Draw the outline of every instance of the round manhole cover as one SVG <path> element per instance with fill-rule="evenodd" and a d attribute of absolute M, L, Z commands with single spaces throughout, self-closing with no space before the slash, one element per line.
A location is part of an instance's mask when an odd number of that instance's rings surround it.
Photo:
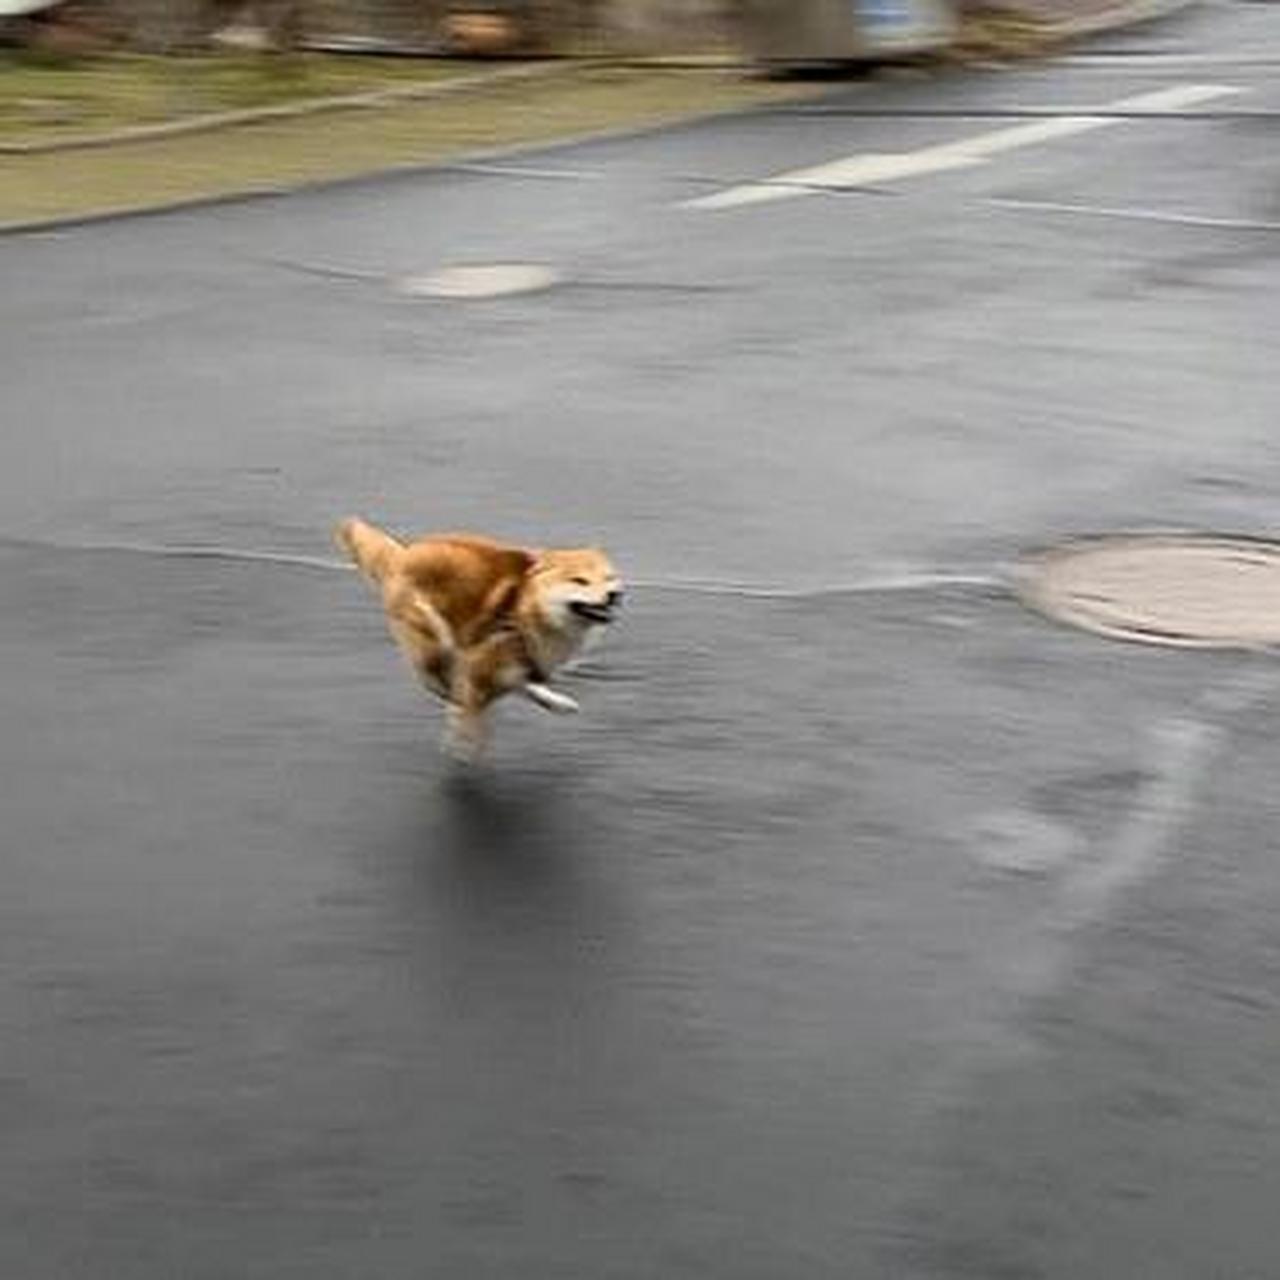
<path fill-rule="evenodd" d="M 1023 600 L 1050 616 L 1100 634 L 1116 638 L 1164 645 L 1231 648 L 1257 647 L 1280 643 L 1280 544 L 1242 538 L 1211 536 L 1153 536 L 1110 537 L 1069 545 L 1037 557 L 1028 564 L 1022 590 Z"/>
<path fill-rule="evenodd" d="M 535 292 L 551 288 L 559 279 L 555 271 L 544 265 L 533 263 L 493 263 L 447 267 L 427 275 L 406 277 L 399 281 L 400 291 L 411 296 L 455 300 L 491 299 Z"/>

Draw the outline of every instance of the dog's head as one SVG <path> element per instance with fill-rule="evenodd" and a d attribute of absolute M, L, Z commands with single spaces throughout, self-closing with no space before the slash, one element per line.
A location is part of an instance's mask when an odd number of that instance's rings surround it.
<path fill-rule="evenodd" d="M 605 625 L 613 620 L 623 597 L 620 580 L 616 571 L 605 554 L 596 548 L 540 551 L 530 572 L 529 585 L 541 610 L 554 625 L 566 628 Z"/>

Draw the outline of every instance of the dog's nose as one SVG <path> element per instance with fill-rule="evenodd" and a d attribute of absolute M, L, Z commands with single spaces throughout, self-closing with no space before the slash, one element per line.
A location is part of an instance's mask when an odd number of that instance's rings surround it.
<path fill-rule="evenodd" d="M 616 589 L 609 592 L 606 598 L 606 603 L 609 608 L 615 608 L 621 605 L 624 597 L 624 592 Z"/>

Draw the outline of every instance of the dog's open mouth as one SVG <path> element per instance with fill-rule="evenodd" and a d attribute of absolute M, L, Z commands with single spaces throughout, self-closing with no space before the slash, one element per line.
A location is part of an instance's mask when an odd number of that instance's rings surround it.
<path fill-rule="evenodd" d="M 588 621 L 599 624 L 608 624 L 612 622 L 614 617 L 614 608 L 607 604 L 582 601 L 572 601 L 569 606 L 572 612 L 578 616 Z"/>

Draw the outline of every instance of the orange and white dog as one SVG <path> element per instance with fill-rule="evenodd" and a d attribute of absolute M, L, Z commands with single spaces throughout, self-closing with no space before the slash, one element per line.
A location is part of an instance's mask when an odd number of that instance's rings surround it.
<path fill-rule="evenodd" d="M 579 705 L 570 697 L 549 687 L 552 674 L 577 654 L 592 631 L 611 622 L 622 599 L 621 581 L 606 555 L 597 549 L 532 550 L 470 535 L 434 535 L 406 544 L 358 518 L 341 521 L 335 536 L 365 577 L 379 588 L 390 633 L 424 686 L 448 704 L 445 749 L 458 759 L 475 760 L 482 752 L 486 737 L 486 710 L 500 697 L 517 690 L 545 709 L 559 713 L 576 713 Z"/>

